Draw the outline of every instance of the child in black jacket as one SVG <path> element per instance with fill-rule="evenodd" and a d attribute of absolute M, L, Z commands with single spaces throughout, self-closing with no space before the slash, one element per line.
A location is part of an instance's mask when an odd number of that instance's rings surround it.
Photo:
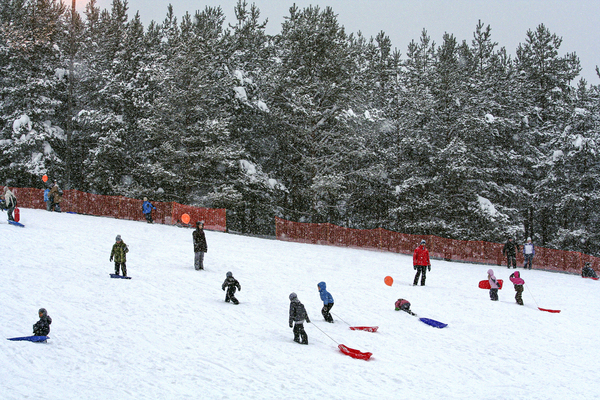
<path fill-rule="evenodd" d="M 240 303 L 234 295 L 236 291 L 237 286 L 237 290 L 241 291 L 241 287 L 239 283 L 233 276 L 231 272 L 226 272 L 226 278 L 222 285 L 223 292 L 227 286 L 226 298 L 225 296 L 225 302 L 232 302 L 236 305 Z"/>
<path fill-rule="evenodd" d="M 303 325 L 305 319 L 308 324 L 310 321 L 303 304 L 299 300 L 295 292 L 289 295 L 290 302 L 289 319 L 289 327 L 293 329 L 294 337 L 294 341 L 301 344 L 308 344 L 308 337 L 305 331 Z"/>
<path fill-rule="evenodd" d="M 50 325 L 52 321 L 51 317 L 47 314 L 47 310 L 45 308 L 41 308 L 38 313 L 39 313 L 40 320 L 33 325 L 33 334 L 36 336 L 47 336 L 50 331 Z"/>

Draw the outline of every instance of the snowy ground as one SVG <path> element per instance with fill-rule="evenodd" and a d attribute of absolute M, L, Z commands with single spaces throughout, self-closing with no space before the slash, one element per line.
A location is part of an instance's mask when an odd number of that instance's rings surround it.
<path fill-rule="evenodd" d="M 23 229 L 0 222 L 1 263 L 0 302 L 2 309 L 1 337 L 30 335 L 39 307 L 45 307 L 54 320 L 48 343 L 0 341 L 0 398 L 5 399 L 508 399 L 600 399 L 599 383 L 600 282 L 549 272 L 520 270 L 528 286 L 524 293 L 525 306 L 516 306 L 510 281 L 500 292 L 500 302 L 490 302 L 487 291 L 478 289 L 477 282 L 486 278 L 487 266 L 434 260 L 425 287 L 412 287 L 412 257 L 397 254 L 274 241 L 207 231 L 206 271 L 193 270 L 192 230 L 188 229 L 105 218 L 22 209 Z M 289 292 L 296 291 L 314 323 L 306 325 L 310 345 L 294 344 L 288 324 Z M 111 247 L 118 233 L 129 246 L 128 269 L 131 280 L 109 279 L 114 266 L 108 261 Z M 407 314 L 394 311 L 394 301 L 401 296 L 409 300 L 415 313 L 450 324 L 446 329 L 436 329 Z M 335 300 L 333 325 L 323 321 L 317 283 L 324 280 Z M 230 270 L 242 285 L 238 307 L 225 302 L 221 284 Z M 337 343 L 374 354 L 370 361 L 357 360 L 339 353 Z M 352 325 L 379 326 L 378 333 L 351 331 L 343 320 Z M 497 277 L 508 281 L 509 271 L 504 267 L 494 267 Z M 559 315 L 538 311 L 535 300 L 540 307 L 563 310 Z M 386 274 L 395 278 L 392 288 L 383 284 Z"/>

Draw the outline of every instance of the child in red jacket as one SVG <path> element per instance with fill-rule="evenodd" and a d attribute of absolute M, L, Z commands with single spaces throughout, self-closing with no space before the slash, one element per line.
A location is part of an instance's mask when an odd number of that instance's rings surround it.
<path fill-rule="evenodd" d="M 414 279 L 413 286 L 417 285 L 420 276 L 422 273 L 421 280 L 421 286 L 425 286 L 426 274 L 426 270 L 431 270 L 430 260 L 429 257 L 429 253 L 425 246 L 426 242 L 422 240 L 419 246 L 415 250 L 413 256 L 413 267 L 417 272 Z"/>

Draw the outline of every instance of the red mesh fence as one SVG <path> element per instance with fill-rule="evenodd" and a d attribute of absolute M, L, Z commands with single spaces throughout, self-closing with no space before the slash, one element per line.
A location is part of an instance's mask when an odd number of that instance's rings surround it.
<path fill-rule="evenodd" d="M 411 255 L 422 239 L 426 239 L 431 257 L 439 259 L 497 265 L 506 265 L 506 257 L 502 254 L 503 244 L 480 241 L 467 241 L 450 239 L 429 235 L 415 235 L 398 233 L 380 228 L 369 230 L 351 229 L 328 224 L 301 223 L 289 221 L 275 217 L 276 235 L 278 240 L 308 243 L 362 248 L 393 252 Z M 540 269 L 579 274 L 585 262 L 590 262 L 595 271 L 600 267 L 600 258 L 576 252 L 536 247 L 533 263 L 533 269 Z M 517 261 L 519 265 L 523 265 L 523 257 L 522 252 L 517 252 Z"/>
<path fill-rule="evenodd" d="M 143 200 L 129 198 L 121 196 L 111 196 L 97 195 L 74 190 L 64 190 L 60 205 L 61 211 L 82 214 L 109 217 L 138 221 L 146 221 L 142 211 Z M 206 230 L 226 231 L 226 209 L 213 209 L 188 206 L 173 202 L 152 202 L 156 210 L 152 210 L 152 217 L 155 222 L 163 224 L 183 224 L 180 217 L 187 213 L 190 217 L 190 226 L 195 226 L 195 221 L 204 221 Z M 46 209 L 46 204 L 44 200 L 43 189 L 27 188 L 10 188 L 17 198 L 18 206 L 23 208 Z"/>

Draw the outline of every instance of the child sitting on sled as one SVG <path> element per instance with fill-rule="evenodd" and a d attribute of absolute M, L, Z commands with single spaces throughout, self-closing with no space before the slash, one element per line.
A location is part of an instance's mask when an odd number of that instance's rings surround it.
<path fill-rule="evenodd" d="M 598 277 L 595 271 L 592 269 L 591 264 L 590 262 L 586 262 L 583 268 L 582 269 L 581 276 L 584 277 L 593 278 L 597 279 Z"/>
<path fill-rule="evenodd" d="M 222 285 L 222 290 L 225 291 L 227 286 L 226 298 L 225 296 L 225 302 L 232 302 L 236 305 L 240 303 L 234 295 L 236 291 L 237 286 L 237 290 L 241 291 L 241 287 L 238 281 L 233 277 L 232 272 L 226 272 L 226 278 Z"/>
<path fill-rule="evenodd" d="M 409 301 L 405 299 L 398 299 L 395 303 L 395 310 L 398 311 L 403 311 L 409 313 L 409 314 L 415 316 L 413 315 L 417 315 L 410 310 L 410 305 L 411 305 Z"/>
<path fill-rule="evenodd" d="M 52 321 L 51 317 L 47 314 L 47 310 L 45 308 L 41 308 L 38 313 L 40 318 L 40 320 L 33 325 L 33 334 L 36 336 L 47 336 L 50 331 L 50 325 Z"/>

